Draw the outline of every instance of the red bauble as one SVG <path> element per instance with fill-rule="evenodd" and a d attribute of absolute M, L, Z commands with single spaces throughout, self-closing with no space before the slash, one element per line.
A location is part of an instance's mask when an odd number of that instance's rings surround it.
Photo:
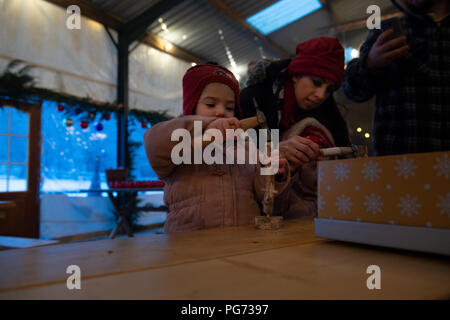
<path fill-rule="evenodd" d="M 58 111 L 61 112 L 64 110 L 64 106 L 60 105 L 58 105 L 57 108 Z"/>
<path fill-rule="evenodd" d="M 141 124 L 141 128 L 147 128 L 148 124 L 146 122 L 142 122 Z"/>
<path fill-rule="evenodd" d="M 83 129 L 86 129 L 88 127 L 89 123 L 85 121 L 83 121 L 80 123 L 80 127 Z"/>
<path fill-rule="evenodd" d="M 103 125 L 100 123 L 99 122 L 96 126 L 96 130 L 98 131 L 102 131 L 103 129 Z"/>
<path fill-rule="evenodd" d="M 111 116 L 110 114 L 106 114 L 105 117 L 106 120 L 110 120 Z"/>

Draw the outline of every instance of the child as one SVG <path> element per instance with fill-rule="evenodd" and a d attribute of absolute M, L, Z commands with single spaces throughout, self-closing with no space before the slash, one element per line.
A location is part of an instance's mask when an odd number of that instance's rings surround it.
<path fill-rule="evenodd" d="M 254 217 L 261 214 L 257 201 L 263 201 L 266 176 L 261 175 L 259 165 L 245 164 L 234 165 L 220 164 L 185 164 L 175 165 L 171 159 L 171 150 L 179 141 L 171 141 L 171 135 L 174 130 L 182 128 L 188 130 L 193 138 L 194 120 L 200 120 L 202 124 L 202 132 L 212 128 L 220 130 L 225 138 L 225 129 L 239 128 L 239 120 L 235 117 L 242 117 L 239 101 L 239 84 L 231 72 L 220 66 L 206 64 L 193 67 L 188 70 L 183 78 L 183 117 L 160 123 L 153 126 L 146 132 L 144 137 L 147 156 L 152 167 L 160 179 L 166 182 L 164 200 L 169 209 L 165 225 L 165 233 L 219 227 L 250 224 L 254 223 Z M 283 180 L 275 184 L 276 189 L 281 192 L 287 184 L 290 176 L 287 160 L 280 158 L 278 174 L 283 174 Z"/>

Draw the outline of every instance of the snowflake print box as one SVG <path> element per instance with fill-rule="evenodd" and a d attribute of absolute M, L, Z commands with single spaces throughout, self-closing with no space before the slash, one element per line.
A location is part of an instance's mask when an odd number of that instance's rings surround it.
<path fill-rule="evenodd" d="M 450 151 L 428 153 L 326 161 L 319 162 L 318 187 L 318 217 L 315 222 L 317 236 L 341 240 L 450 255 Z"/>

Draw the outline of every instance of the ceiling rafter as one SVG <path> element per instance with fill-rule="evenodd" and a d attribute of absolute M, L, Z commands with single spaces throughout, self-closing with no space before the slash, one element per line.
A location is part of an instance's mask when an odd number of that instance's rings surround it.
<path fill-rule="evenodd" d="M 346 32 L 366 28 L 367 19 L 359 19 L 361 20 L 357 20 L 345 23 L 326 27 L 319 29 L 323 31 L 327 30 L 330 32 L 335 34 L 338 33 Z M 394 17 L 402 17 L 404 14 L 401 12 L 396 11 L 398 12 L 395 12 L 383 15 L 380 18 L 380 20 L 383 20 Z"/>
<path fill-rule="evenodd" d="M 119 31 L 126 26 L 127 21 L 111 13 L 108 13 L 104 10 L 88 1 L 84 0 L 44 0 L 50 3 L 52 3 L 61 7 L 66 8 L 72 5 L 80 6 L 81 14 L 86 17 L 96 21 L 102 24 L 106 27 Z M 169 51 L 165 49 L 165 45 L 169 42 L 164 39 L 156 35 L 148 35 L 144 29 L 144 34 L 138 39 L 142 42 L 168 54 L 189 62 L 201 63 L 210 59 L 203 58 L 196 55 L 173 44 L 172 45 L 172 49 Z M 132 21 L 127 22 L 131 24 Z M 138 26 L 133 24 L 134 27 Z M 141 18 L 145 18 L 143 15 Z"/>
<path fill-rule="evenodd" d="M 291 54 L 266 36 L 261 33 L 256 29 L 249 24 L 247 22 L 243 17 L 227 4 L 220 0 L 205 0 L 209 3 L 223 14 L 231 19 L 231 20 L 245 31 L 249 33 L 253 36 L 259 39 L 272 49 L 279 53 L 285 58 L 291 57 Z"/>

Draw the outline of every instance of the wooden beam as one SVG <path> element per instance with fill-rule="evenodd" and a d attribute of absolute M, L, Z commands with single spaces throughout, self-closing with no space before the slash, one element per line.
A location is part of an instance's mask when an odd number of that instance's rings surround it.
<path fill-rule="evenodd" d="M 80 7 L 82 15 L 103 24 L 105 26 L 118 31 L 125 23 L 125 21 L 119 17 L 107 12 L 99 7 L 85 0 L 44 0 L 50 3 L 52 3 L 61 7 L 66 8 L 72 5 L 77 5 Z M 212 59 L 200 57 L 186 50 L 180 48 L 174 45 L 172 50 L 166 50 L 165 47 L 166 40 L 156 35 L 146 35 L 140 39 L 142 42 L 168 54 L 185 61 L 191 62 L 201 63 Z"/>
<path fill-rule="evenodd" d="M 166 49 L 166 45 L 168 41 L 151 33 L 147 33 L 147 34 L 143 36 L 140 40 L 142 42 L 163 52 L 172 55 L 189 62 L 194 62 L 198 64 L 205 63 L 203 62 L 208 61 L 208 59 L 196 56 L 189 52 L 176 46 L 177 45 L 172 44 L 172 48 L 169 50 Z"/>
<path fill-rule="evenodd" d="M 132 19 L 123 26 L 120 31 L 127 33 L 127 38 L 132 42 L 138 39 L 141 35 L 145 33 L 146 29 L 159 17 L 166 13 L 166 12 L 180 4 L 183 0 L 163 0 L 165 1 L 160 1 L 155 4 L 136 17 Z"/>
<path fill-rule="evenodd" d="M 86 17 L 96 21 L 112 29 L 117 30 L 122 26 L 125 21 L 119 17 L 107 12 L 99 7 L 94 5 L 90 2 L 85 0 L 44 0 L 46 1 L 67 9 L 71 5 L 77 5 L 80 9 L 82 15 Z"/>
<path fill-rule="evenodd" d="M 366 20 L 368 19 L 360 19 L 362 20 L 358 20 L 338 25 L 321 28 L 318 30 L 323 31 L 327 31 L 335 34 L 338 33 L 346 32 L 366 28 Z M 381 16 L 381 20 L 383 20 L 394 17 L 402 17 L 404 14 L 400 12 L 395 12 L 387 14 Z"/>
<path fill-rule="evenodd" d="M 245 31 L 259 38 L 263 42 L 271 48 L 279 53 L 284 57 L 287 58 L 291 56 L 291 54 L 283 48 L 271 40 L 249 24 L 247 22 L 244 18 L 228 5 L 220 0 L 208 0 L 206 1 L 216 8 L 223 14 L 228 17 Z"/>
<path fill-rule="evenodd" d="M 329 14 L 333 24 L 335 25 L 338 20 L 336 15 L 335 13 L 330 6 L 330 4 L 328 0 L 320 0 L 321 3 L 323 7 Z"/>

